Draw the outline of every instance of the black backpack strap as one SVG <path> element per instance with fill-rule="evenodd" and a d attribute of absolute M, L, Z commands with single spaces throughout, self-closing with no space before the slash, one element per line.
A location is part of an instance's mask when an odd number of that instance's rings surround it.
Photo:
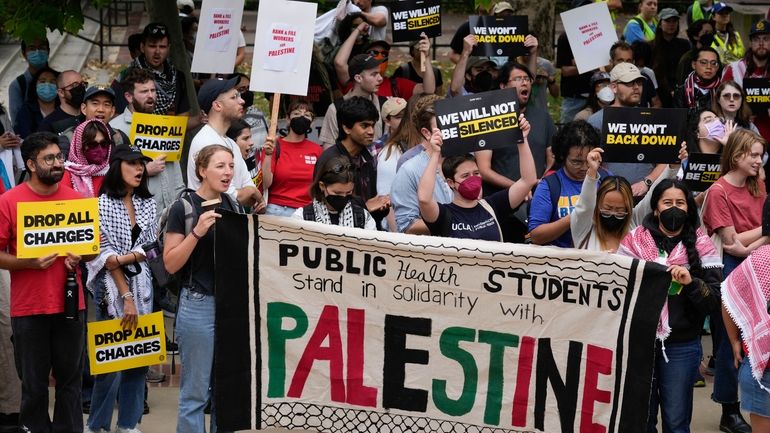
<path fill-rule="evenodd" d="M 366 216 L 363 208 L 357 205 L 353 204 L 352 207 L 354 227 L 359 228 L 365 228 L 366 222 Z"/>
<path fill-rule="evenodd" d="M 544 180 L 547 184 L 549 188 L 550 194 L 551 202 L 555 209 L 557 209 L 561 191 L 561 183 L 556 173 L 554 173 L 545 177 Z"/>
<path fill-rule="evenodd" d="M 315 210 L 313 205 L 312 203 L 303 207 L 303 219 L 306 221 L 314 221 L 316 220 L 315 215 Z"/>

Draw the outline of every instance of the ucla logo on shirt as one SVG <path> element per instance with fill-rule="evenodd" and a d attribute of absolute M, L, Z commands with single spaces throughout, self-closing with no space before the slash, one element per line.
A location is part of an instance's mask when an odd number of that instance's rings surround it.
<path fill-rule="evenodd" d="M 577 204 L 579 199 L 579 195 L 575 195 L 571 196 L 560 196 L 558 203 L 557 210 L 559 218 L 562 218 L 566 216 L 571 214 L 574 210 Z"/>

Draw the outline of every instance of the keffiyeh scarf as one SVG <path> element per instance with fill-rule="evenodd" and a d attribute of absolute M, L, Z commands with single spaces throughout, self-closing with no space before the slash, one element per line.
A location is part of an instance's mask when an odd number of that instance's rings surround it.
<path fill-rule="evenodd" d="M 719 74 L 716 75 L 712 80 L 708 81 L 702 79 L 694 71 L 689 74 L 684 83 L 684 96 L 688 107 L 695 107 L 697 98 L 695 93 L 696 89 L 705 93 L 710 92 L 717 87 L 718 87 L 721 81 Z"/>
<path fill-rule="evenodd" d="M 77 191 L 89 197 L 96 197 L 99 191 L 94 191 L 92 176 L 104 176 L 109 168 L 109 157 L 113 146 L 111 146 L 106 158 L 101 164 L 97 165 L 89 163 L 85 156 L 83 149 L 83 132 L 87 125 L 93 122 L 97 122 L 101 124 L 107 132 L 107 140 L 112 142 L 110 130 L 105 123 L 98 119 L 94 119 L 84 122 L 77 126 L 74 131 L 69 153 L 68 158 L 64 165 L 65 169 L 70 172 L 72 181 L 72 187 Z"/>
<path fill-rule="evenodd" d="M 315 221 L 324 224 L 331 225 L 332 223 L 329 215 L 329 211 L 326 205 L 314 199 L 312 203 L 315 213 Z M 344 227 L 355 227 L 353 214 L 352 203 L 348 202 L 340 214 L 339 224 L 337 225 Z"/>
<path fill-rule="evenodd" d="M 176 81 L 177 77 L 176 70 L 167 58 L 163 66 L 163 71 L 158 71 L 147 65 L 144 55 L 140 55 L 133 60 L 130 66 L 136 67 L 147 70 L 152 73 L 156 84 L 156 88 L 157 92 L 153 114 L 167 114 L 173 106 L 176 99 Z"/>
<path fill-rule="evenodd" d="M 680 241 L 667 256 L 662 256 L 651 232 L 643 226 L 638 226 L 625 236 L 618 249 L 618 254 L 639 258 L 646 261 L 656 262 L 668 267 L 673 265 L 689 267 L 689 263 L 686 248 Z M 696 249 L 700 257 L 702 268 L 722 268 L 722 262 L 710 238 L 699 228 L 697 232 Z M 663 342 L 670 334 L 668 303 L 666 299 L 660 315 L 658 326 L 656 332 L 656 338 Z"/>
<path fill-rule="evenodd" d="M 87 263 L 88 273 L 87 287 L 92 293 L 100 289 L 104 288 L 108 315 L 114 318 L 120 318 L 123 314 L 123 301 L 111 273 L 104 267 L 109 256 L 129 254 L 133 251 L 142 255 L 146 254 L 141 246 L 157 239 L 156 204 L 152 198 L 146 199 L 134 195 L 132 199 L 135 215 L 135 221 L 141 230 L 136 242 L 132 242 L 132 228 L 127 209 L 122 199 L 102 194 L 99 198 L 100 234 L 100 252 L 97 258 Z M 130 290 L 134 296 L 134 301 L 139 315 L 152 313 L 152 281 L 151 272 L 146 261 L 138 263 L 140 273 L 132 277 L 125 277 Z"/>
<path fill-rule="evenodd" d="M 763 246 L 755 251 L 729 275 L 722 285 L 722 301 L 731 317 L 740 330 L 742 339 L 748 350 L 748 357 L 753 377 L 760 383 L 760 387 L 769 392 L 760 382 L 770 359 L 770 316 L 767 310 L 770 297 L 770 246 Z"/>

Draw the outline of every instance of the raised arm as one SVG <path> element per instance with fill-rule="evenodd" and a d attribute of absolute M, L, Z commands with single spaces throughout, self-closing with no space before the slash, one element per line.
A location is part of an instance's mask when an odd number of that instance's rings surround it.
<path fill-rule="evenodd" d="M 528 137 L 531 127 L 529 123 L 523 115 L 519 115 L 519 126 L 524 137 L 523 142 L 518 144 L 520 177 L 509 189 L 509 201 L 511 209 L 515 209 L 526 199 L 538 180 L 533 156 L 528 141 Z"/>
<path fill-rule="evenodd" d="M 433 195 L 436 178 L 436 172 L 439 166 L 442 141 L 441 133 L 439 129 L 434 129 L 428 149 L 429 157 L 429 162 L 422 176 L 418 185 L 418 196 L 420 211 L 423 220 L 429 223 L 435 222 L 439 216 L 439 206 Z"/>
<path fill-rule="evenodd" d="M 353 30 L 348 38 L 341 45 L 334 59 L 334 66 L 337 78 L 340 83 L 347 83 L 350 78 L 348 71 L 348 62 L 357 38 L 360 34 L 364 34 L 368 32 L 369 26 L 366 22 L 362 22 Z"/>
<path fill-rule="evenodd" d="M 418 49 L 426 63 L 423 78 L 423 82 L 416 85 L 413 92 L 415 94 L 419 94 L 423 93 L 428 94 L 435 94 L 436 90 L 436 80 L 433 68 L 430 62 L 430 40 L 425 33 L 421 33 L 421 39 L 418 45 Z"/>
<path fill-rule="evenodd" d="M 452 75 L 449 92 L 450 96 L 454 96 L 459 95 L 465 84 L 465 72 L 468 60 L 473 49 L 473 48 L 477 43 L 475 35 L 469 33 L 463 40 L 463 48 L 459 60 L 456 64 Z"/>
<path fill-rule="evenodd" d="M 570 219 L 570 228 L 574 246 L 578 246 L 583 241 L 590 231 L 593 226 L 593 216 L 596 204 L 597 187 L 597 183 L 599 179 L 599 167 L 601 166 L 603 149 L 599 148 L 595 148 L 587 155 L 588 169 L 586 176 L 583 182 L 579 199 Z"/>

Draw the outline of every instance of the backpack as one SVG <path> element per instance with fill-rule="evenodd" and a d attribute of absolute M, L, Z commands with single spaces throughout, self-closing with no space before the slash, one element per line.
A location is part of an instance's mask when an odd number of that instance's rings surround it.
<path fill-rule="evenodd" d="M 363 208 L 357 204 L 351 203 L 353 213 L 354 227 L 363 229 L 365 226 L 366 218 L 365 213 Z M 303 207 L 303 219 L 307 221 L 316 221 L 316 215 L 313 203 L 312 203 Z"/>

